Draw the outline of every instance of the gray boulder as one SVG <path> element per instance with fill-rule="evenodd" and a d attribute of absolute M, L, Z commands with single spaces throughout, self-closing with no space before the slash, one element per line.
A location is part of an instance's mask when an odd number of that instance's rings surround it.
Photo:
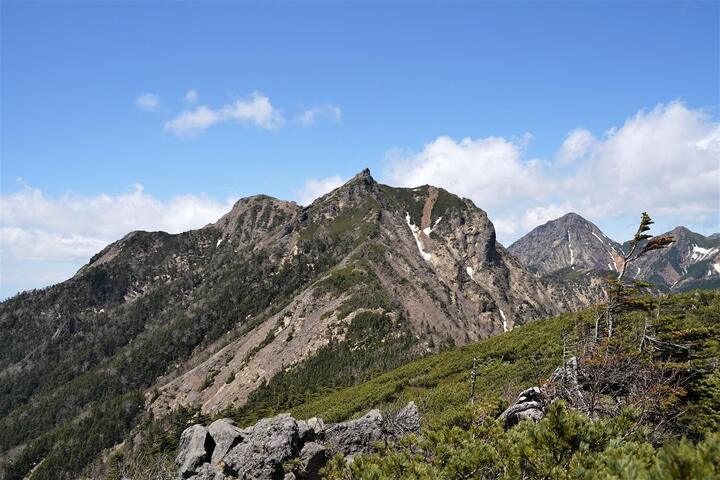
<path fill-rule="evenodd" d="M 319 470 L 325 466 L 330 459 L 330 454 L 324 446 L 315 442 L 307 442 L 303 447 L 298 457 L 302 466 L 302 471 L 299 476 L 303 480 L 316 480 L 320 479 Z"/>
<path fill-rule="evenodd" d="M 310 425 L 308 421 L 302 420 L 297 420 L 298 428 L 298 432 L 301 444 L 314 440 L 315 436 L 315 432 L 314 428 Z"/>
<path fill-rule="evenodd" d="M 547 403 L 546 397 L 539 387 L 533 387 L 520 393 L 515 403 L 507 408 L 499 417 L 504 423 L 506 429 L 511 428 L 523 420 L 529 419 L 535 421 L 539 421 L 544 417 L 544 413 Z"/>
<path fill-rule="evenodd" d="M 241 442 L 244 438 L 243 431 L 225 419 L 220 419 L 210 424 L 208 428 L 209 433 L 215 443 L 215 447 L 212 453 L 210 463 L 213 465 L 218 465 L 227 453 L 231 449 Z"/>
<path fill-rule="evenodd" d="M 315 433 L 319 435 L 323 433 L 325 429 L 325 424 L 322 418 L 316 417 L 312 417 L 306 421 L 309 427 L 312 428 Z"/>
<path fill-rule="evenodd" d="M 375 408 L 359 419 L 349 421 L 330 425 L 326 427 L 324 434 L 324 439 L 325 443 L 331 451 L 341 453 L 345 455 L 352 455 L 358 453 L 367 453 L 373 450 L 373 444 L 384 437 L 384 423 L 382 413 Z"/>
<path fill-rule="evenodd" d="M 420 414 L 415 403 L 411 401 L 392 418 L 386 422 L 387 433 L 394 437 L 399 437 L 411 434 L 416 434 L 420 432 Z"/>
<path fill-rule="evenodd" d="M 300 449 L 300 442 L 298 425 L 294 418 L 287 414 L 282 414 L 275 417 L 260 420 L 242 442 L 231 449 L 224 457 L 225 468 L 230 470 L 234 475 L 241 479 L 274 480 L 281 480 L 284 476 L 283 463 L 295 457 Z"/>
<path fill-rule="evenodd" d="M 209 434 L 208 429 L 201 425 L 193 425 L 182 432 L 180 443 L 179 452 L 176 458 L 176 463 L 180 466 L 179 473 L 184 478 L 188 478 L 195 474 L 202 465 L 210 460 L 211 455 L 215 445 L 213 439 Z"/>

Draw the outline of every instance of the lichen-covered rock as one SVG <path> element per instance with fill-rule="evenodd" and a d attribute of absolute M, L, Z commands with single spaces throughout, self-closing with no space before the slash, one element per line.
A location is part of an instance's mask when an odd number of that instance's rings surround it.
<path fill-rule="evenodd" d="M 215 446 L 212 437 L 210 436 L 207 428 L 201 425 L 193 425 L 182 432 L 180 443 L 179 452 L 176 458 L 176 462 L 180 467 L 179 471 L 182 478 L 187 478 L 195 474 L 202 465 L 210 460 L 212 452 Z"/>
<path fill-rule="evenodd" d="M 499 418 L 504 421 L 504 425 L 506 429 L 514 426 L 523 420 L 530 419 L 534 421 L 539 421 L 544 417 L 544 413 L 547 402 L 545 396 L 539 387 L 532 387 L 520 393 L 517 400 L 502 413 Z"/>
<path fill-rule="evenodd" d="M 383 438 L 383 416 L 379 410 L 375 409 L 370 411 L 362 417 L 358 419 L 331 425 L 326 428 L 324 435 L 325 444 L 334 452 L 338 452 L 347 455 L 370 452 L 373 448 L 373 444 Z"/>
<path fill-rule="evenodd" d="M 212 453 L 211 460 L 211 465 L 218 465 L 229 450 L 241 442 L 244 437 L 242 430 L 235 426 L 225 419 L 215 420 L 207 429 L 215 444 L 215 447 Z"/>
<path fill-rule="evenodd" d="M 226 467 L 236 476 L 241 479 L 278 480 L 284 477 L 283 463 L 296 456 L 300 449 L 299 429 L 296 420 L 287 414 L 282 414 L 275 417 L 261 420 L 257 423 L 250 434 L 228 452 L 223 459 Z"/>

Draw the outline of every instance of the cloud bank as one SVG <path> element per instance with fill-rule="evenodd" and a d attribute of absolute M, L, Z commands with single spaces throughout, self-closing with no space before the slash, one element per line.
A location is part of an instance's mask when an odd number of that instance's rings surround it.
<path fill-rule="evenodd" d="M 93 196 L 80 196 L 69 193 L 55 197 L 49 196 L 40 190 L 26 185 L 18 192 L 0 196 L 0 269 L 2 273 L 0 296 L 4 297 L 22 289 L 47 285 L 68 278 L 93 255 L 110 243 L 135 230 L 160 230 L 176 233 L 199 227 L 216 220 L 231 208 L 234 198 L 221 202 L 204 195 L 181 195 L 168 200 L 161 200 L 145 192 L 141 185 L 135 185 L 130 192 L 114 196 L 105 194 Z"/>
<path fill-rule="evenodd" d="M 597 137 L 582 127 L 569 132 L 553 158 L 545 161 L 524 158 L 524 142 L 495 137 L 455 140 L 441 135 L 418 152 L 390 151 L 386 159 L 385 179 L 388 183 L 409 186 L 431 183 L 472 199 L 479 206 L 489 212 L 501 240 L 508 243 L 537 225 L 573 210 L 593 220 L 636 218 L 643 209 L 674 224 L 682 224 L 718 228 L 720 216 L 720 124 L 704 110 L 687 108 L 682 102 L 676 101 L 639 112 Z M 609 235 L 623 235 L 618 232 L 608 231 Z"/>

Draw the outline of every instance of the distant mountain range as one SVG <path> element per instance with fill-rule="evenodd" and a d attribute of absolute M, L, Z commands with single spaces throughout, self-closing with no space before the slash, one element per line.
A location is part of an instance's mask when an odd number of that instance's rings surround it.
<path fill-rule="evenodd" d="M 609 238 L 593 223 L 574 213 L 570 213 L 535 228 L 507 249 L 532 271 L 542 276 L 558 277 L 564 274 L 586 271 L 598 273 L 610 271 L 617 272 L 622 269 L 624 256 L 630 247 L 629 242 L 619 243 Z M 628 266 L 627 278 L 649 281 L 668 291 L 683 291 L 699 288 L 720 288 L 720 234 L 714 234 L 708 237 L 695 233 L 684 227 L 678 227 L 659 236 L 673 236 L 675 241 L 666 249 L 651 252 Z"/>

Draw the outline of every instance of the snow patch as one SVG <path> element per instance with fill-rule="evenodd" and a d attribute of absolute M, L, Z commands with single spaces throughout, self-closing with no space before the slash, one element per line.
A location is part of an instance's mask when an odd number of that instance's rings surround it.
<path fill-rule="evenodd" d="M 612 262 L 608 264 L 609 269 L 612 270 L 617 271 L 617 268 L 615 264 L 615 258 L 614 258 L 612 253 L 615 249 L 611 245 L 607 245 L 605 240 L 603 239 L 593 231 L 591 229 L 591 234 L 599 240 L 604 246 L 608 247 L 607 252 L 610 257 L 611 261 Z"/>
<path fill-rule="evenodd" d="M 569 228 L 567 233 L 568 239 L 568 243 L 570 255 L 570 260 L 571 266 L 574 266 L 574 254 L 570 237 L 570 230 Z"/>
<path fill-rule="evenodd" d="M 636 270 L 637 270 L 634 276 L 633 275 L 633 279 L 637 279 L 640 274 L 641 274 L 642 270 L 640 267 L 636 266 L 635 265 Z"/>
<path fill-rule="evenodd" d="M 701 261 L 707 258 L 717 252 L 719 248 L 714 248 L 708 249 L 701 247 L 693 243 L 690 253 L 690 262 L 693 263 Z"/>
<path fill-rule="evenodd" d="M 221 237 L 217 242 L 216 244 L 216 248 L 222 243 L 223 239 Z"/>
<path fill-rule="evenodd" d="M 468 266 L 467 265 L 466 270 L 467 274 L 474 280 L 473 273 L 474 275 L 474 271 L 472 267 Z"/>
<path fill-rule="evenodd" d="M 424 233 L 429 236 L 436 227 L 438 223 L 442 220 L 442 217 L 439 217 L 435 222 L 432 227 L 427 227 L 424 229 L 423 230 Z"/>
<path fill-rule="evenodd" d="M 420 231 L 418 227 L 412 223 L 410 216 L 408 212 L 406 212 L 406 222 L 410 229 L 416 242 L 416 244 L 423 259 L 429 262 L 432 256 L 428 253 L 423 250 L 423 246 L 419 236 Z"/>
<path fill-rule="evenodd" d="M 600 242 L 604 244 L 605 243 L 604 240 L 599 237 L 595 232 L 591 230 L 591 234 L 597 238 Z"/>
<path fill-rule="evenodd" d="M 504 332 L 507 332 L 508 330 L 507 324 L 507 320 L 505 315 L 503 311 L 499 307 L 499 311 L 503 322 L 503 328 Z"/>
<path fill-rule="evenodd" d="M 714 263 L 716 264 L 712 264 L 713 269 L 719 274 L 720 274 L 720 263 Z"/>

